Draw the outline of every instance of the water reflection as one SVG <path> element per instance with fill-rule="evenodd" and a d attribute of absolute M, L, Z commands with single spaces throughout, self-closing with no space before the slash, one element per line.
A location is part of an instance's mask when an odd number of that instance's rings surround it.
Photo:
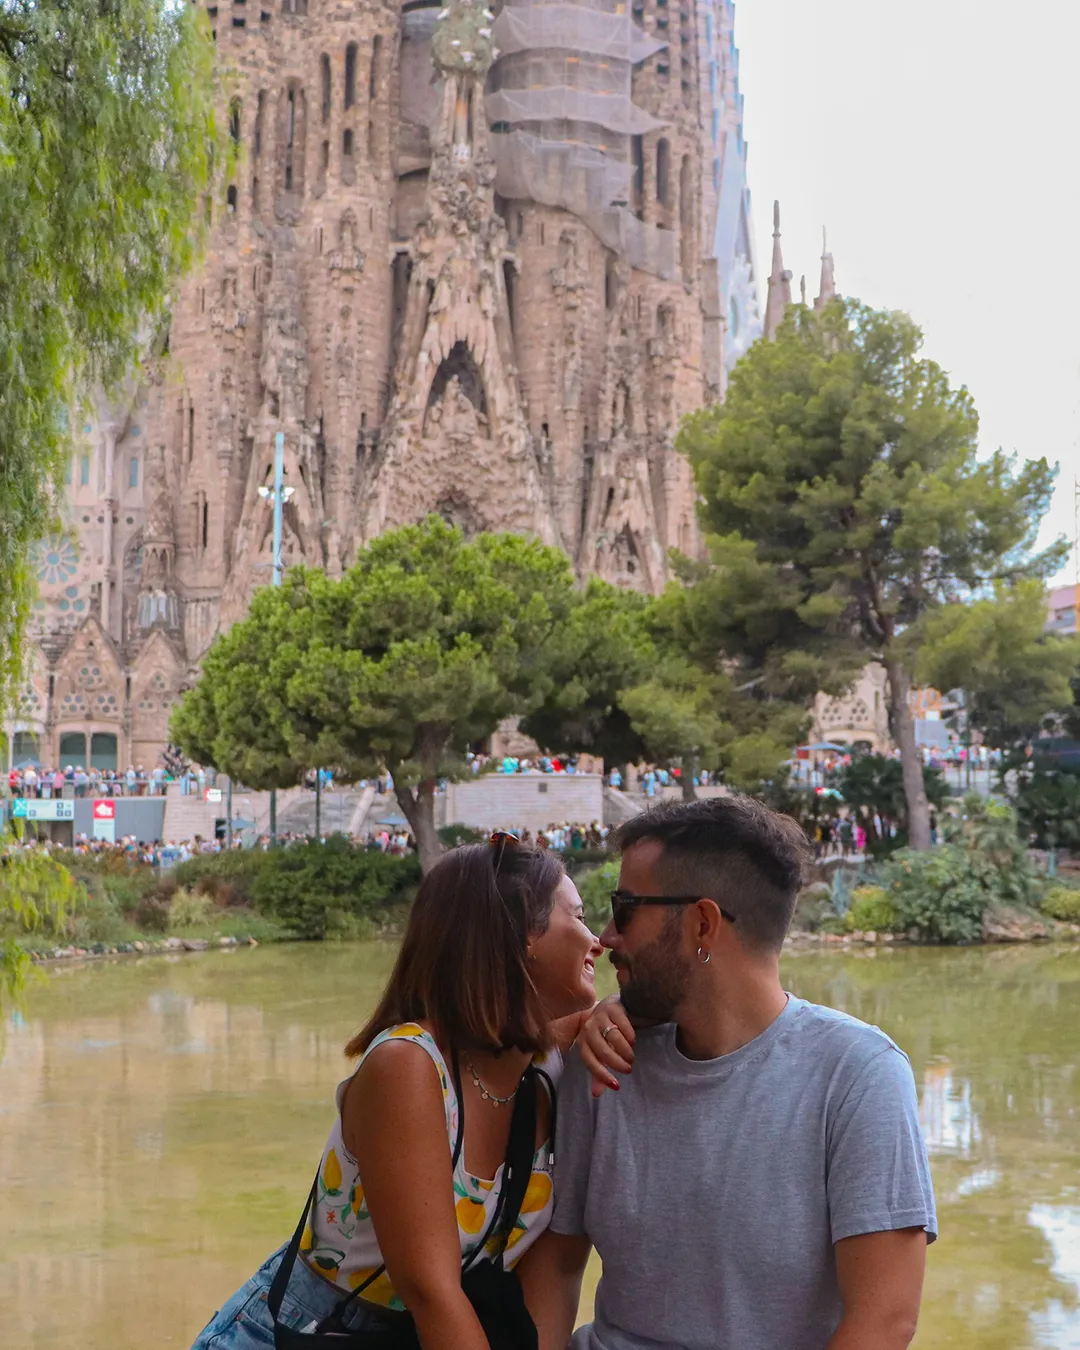
<path fill-rule="evenodd" d="M 922 1323 L 914 1345 L 922 1350 L 1033 1350 L 1037 1347 L 1080 1347 L 1080 1216 L 1077 1164 L 1080 1087 L 1075 1070 L 1080 1006 L 1080 953 L 1070 950 L 1025 948 L 1014 950 L 880 952 L 841 957 L 799 956 L 787 962 L 788 983 L 802 995 L 841 1007 L 888 1030 L 912 1056 L 938 1196 L 941 1240 L 931 1249 Z"/>
<path fill-rule="evenodd" d="M 920 1097 L 920 1116 L 928 1147 L 932 1152 L 941 1153 L 948 1152 L 964 1158 L 971 1157 L 980 1142 L 979 1123 L 971 1102 L 971 1084 L 967 1081 L 957 1082 L 951 1066 L 946 1062 L 928 1065 L 924 1072 Z"/>
<path fill-rule="evenodd" d="M 332 1087 L 345 1070 L 340 1047 L 361 1022 L 390 967 L 392 949 L 371 944 L 337 948 L 273 948 L 60 970 L 30 993 L 25 1020 L 11 1019 L 0 1072 L 0 1345 L 19 1350 L 142 1350 L 149 1346 L 185 1347 L 215 1307 L 291 1229 L 330 1121 Z M 798 994 L 848 1010 L 891 1033 L 913 1058 L 938 1192 L 942 1237 L 932 1250 L 918 1350 L 1080 1350 L 1080 1189 L 1078 1183 L 1080 952 L 1029 950 L 808 954 L 788 959 L 785 980 Z"/>

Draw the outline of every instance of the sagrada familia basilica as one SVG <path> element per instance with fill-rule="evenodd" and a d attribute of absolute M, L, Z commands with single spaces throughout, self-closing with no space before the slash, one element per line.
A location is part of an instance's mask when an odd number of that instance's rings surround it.
<path fill-rule="evenodd" d="M 39 545 L 29 681 L 10 733 L 14 759 L 105 768 L 155 763 L 167 739 L 169 710 L 216 634 L 244 614 L 254 589 L 270 582 L 272 519 L 266 500 L 276 432 L 284 433 L 286 482 L 293 490 L 284 511 L 283 562 L 317 565 L 337 576 L 378 532 L 437 512 L 467 530 L 524 530 L 566 550 L 580 573 L 655 592 L 666 581 L 668 550 L 698 548 L 692 480 L 672 441 L 682 414 L 723 396 L 728 372 L 751 342 L 774 329 L 792 296 L 777 237 L 766 297 L 755 269 L 732 0 L 495 0 L 353 0 L 201 0 L 215 35 L 231 148 L 228 171 L 207 207 L 211 224 L 202 264 L 178 286 L 168 326 L 131 389 L 82 421 L 68 471 L 66 528 Z M 821 297 L 832 293 L 831 258 L 824 257 Z"/>

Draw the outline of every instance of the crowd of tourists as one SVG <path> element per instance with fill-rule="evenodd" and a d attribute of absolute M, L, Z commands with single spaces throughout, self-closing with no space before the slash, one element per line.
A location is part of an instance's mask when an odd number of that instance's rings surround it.
<path fill-rule="evenodd" d="M 518 756 L 508 754 L 498 757 L 483 753 L 467 752 L 466 757 L 467 764 L 474 777 L 487 770 L 502 774 L 524 774 L 533 773 L 556 774 L 574 774 L 578 772 L 578 758 L 574 755 L 563 757 L 543 754 Z"/>
<path fill-rule="evenodd" d="M 159 764 L 148 773 L 142 765 L 129 765 L 126 771 L 69 765 L 60 768 L 25 766 L 11 769 L 8 775 L 8 789 L 11 796 L 40 799 L 58 798 L 74 796 L 78 798 L 159 796 L 164 794 L 167 780 L 164 766 Z"/>
<path fill-rule="evenodd" d="M 333 1119 L 308 1196 L 295 1192 L 296 1230 L 211 1317 L 192 1350 L 320 1350 L 349 1345 L 465 1350 L 644 1350 L 654 1346 L 802 1350 L 908 1346 L 915 1335 L 927 1252 L 938 1226 L 912 1068 L 902 1049 L 877 1028 L 784 991 L 778 961 L 811 853 L 801 827 L 750 797 L 727 796 L 654 805 L 619 827 L 606 842 L 622 863 L 609 921 L 599 939 L 587 927 L 580 898 L 553 844 L 556 827 L 529 841 L 506 832 L 447 851 L 422 879 L 388 984 L 346 1049 L 355 1069 L 336 1089 Z M 594 1247 L 602 1266 L 593 1322 L 575 1330 L 584 1268 Z M 616 969 L 620 993 L 596 1003 L 595 969 L 605 950 Z"/>
<path fill-rule="evenodd" d="M 44 799 L 68 797 L 85 798 L 152 797 L 165 795 L 168 784 L 178 781 L 184 794 L 201 793 L 215 782 L 216 772 L 186 762 L 177 748 L 169 746 L 149 771 L 141 764 L 129 764 L 126 770 L 71 764 L 56 768 L 33 763 L 27 763 L 12 767 L 7 776 L 8 794 L 13 797 Z"/>

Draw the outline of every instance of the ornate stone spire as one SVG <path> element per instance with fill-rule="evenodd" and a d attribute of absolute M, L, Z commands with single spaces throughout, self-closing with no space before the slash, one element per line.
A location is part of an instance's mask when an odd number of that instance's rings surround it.
<path fill-rule="evenodd" d="M 411 245 L 412 266 L 390 408 L 382 428 L 382 449 L 359 488 L 365 540 L 434 511 L 468 531 L 498 528 L 534 533 L 547 543 L 558 543 L 558 532 L 536 449 L 524 413 L 516 373 L 504 263 L 508 250 L 507 231 L 494 203 L 495 168 L 484 105 L 484 81 L 497 54 L 490 25 L 494 14 L 481 0 L 449 0 L 438 16 L 430 48 L 434 66 L 443 83 L 440 108 L 431 130 L 432 161 L 428 179 L 425 222 Z"/>
<path fill-rule="evenodd" d="M 166 473 L 163 446 L 152 444 L 147 454 L 144 492 L 151 504 L 142 533 L 142 564 L 136 611 L 136 627 L 142 633 L 158 624 L 173 631 L 180 628 L 179 606 L 174 587 L 173 567 L 175 548 L 171 498 Z"/>
<path fill-rule="evenodd" d="M 828 302 L 838 294 L 835 281 L 834 260 L 827 247 L 827 233 L 823 226 L 823 252 L 821 256 L 821 272 L 819 288 L 819 292 L 814 305 L 815 311 L 820 312 Z"/>
<path fill-rule="evenodd" d="M 780 229 L 780 209 L 778 201 L 774 201 L 773 221 L 774 225 L 773 240 L 772 269 L 768 281 L 768 292 L 764 328 L 766 338 L 772 340 L 792 300 L 791 289 L 792 273 L 784 268 Z"/>

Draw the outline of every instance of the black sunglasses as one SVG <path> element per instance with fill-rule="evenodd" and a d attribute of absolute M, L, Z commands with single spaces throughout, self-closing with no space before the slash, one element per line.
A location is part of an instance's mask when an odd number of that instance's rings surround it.
<path fill-rule="evenodd" d="M 669 906 L 695 904 L 704 897 L 698 896 L 642 896 L 618 890 L 611 892 L 612 918 L 617 933 L 624 933 L 636 908 L 645 905 L 662 905 Z M 736 916 L 718 905 L 719 911 L 724 919 L 731 923 L 736 923 Z"/>

